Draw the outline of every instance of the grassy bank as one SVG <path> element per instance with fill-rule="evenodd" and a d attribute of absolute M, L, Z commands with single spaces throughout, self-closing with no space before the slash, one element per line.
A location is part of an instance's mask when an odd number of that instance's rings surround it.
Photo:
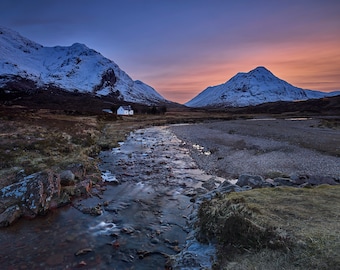
<path fill-rule="evenodd" d="M 44 109 L 29 109 L 19 106 L 2 107 L 0 111 L 0 188 L 20 180 L 23 175 L 27 175 L 47 169 L 62 170 L 73 164 L 82 164 L 88 175 L 94 175 L 95 180 L 100 176 L 97 167 L 97 156 L 100 151 L 109 149 L 117 146 L 119 141 L 123 141 L 132 130 L 153 125 L 162 125 L 172 123 L 195 122 L 207 119 L 231 119 L 230 114 L 207 114 L 200 112 L 170 112 L 164 115 L 136 115 L 128 117 L 120 117 L 115 115 L 105 114 L 88 115 L 84 114 L 73 115 L 67 112 Z"/>
<path fill-rule="evenodd" d="M 218 261 L 215 265 L 216 269 L 339 269 L 340 259 L 338 252 L 340 245 L 340 217 L 339 213 L 340 203 L 340 187 L 323 185 L 315 188 L 288 188 L 290 187 L 256 189 L 239 193 L 232 193 L 218 196 L 212 200 L 203 203 L 199 212 L 199 238 L 203 241 L 214 241 L 218 247 Z"/>

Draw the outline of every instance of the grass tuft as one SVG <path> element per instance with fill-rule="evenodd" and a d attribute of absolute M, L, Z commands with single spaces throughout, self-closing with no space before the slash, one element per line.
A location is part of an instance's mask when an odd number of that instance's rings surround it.
<path fill-rule="evenodd" d="M 340 259 L 337 253 L 340 247 L 340 216 L 339 212 L 340 202 L 340 186 L 333 186 L 324 185 L 314 188 L 291 188 L 287 187 L 258 189 L 237 193 L 226 194 L 215 198 L 210 201 L 203 202 L 199 210 L 198 239 L 204 242 L 216 242 L 218 249 L 218 256 L 217 269 L 336 269 L 340 263 Z M 281 260 L 283 255 L 286 260 Z"/>

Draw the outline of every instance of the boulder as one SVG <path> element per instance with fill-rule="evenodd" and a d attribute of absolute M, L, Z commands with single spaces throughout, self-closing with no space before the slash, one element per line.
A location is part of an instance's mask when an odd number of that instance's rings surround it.
<path fill-rule="evenodd" d="M 70 164 L 66 169 L 66 170 L 70 170 L 74 175 L 76 180 L 77 179 L 83 179 L 83 178 L 86 174 L 86 170 L 84 166 L 83 165 L 78 163 L 79 164 L 75 163 L 77 164 Z"/>
<path fill-rule="evenodd" d="M 281 186 L 296 186 L 297 184 L 297 183 L 289 178 L 279 177 L 273 179 L 274 183 L 275 184 Z"/>
<path fill-rule="evenodd" d="M 318 185 L 326 184 L 331 185 L 335 185 L 339 184 L 336 180 L 335 178 L 329 176 L 311 175 L 291 175 L 290 178 L 293 181 L 298 185 L 304 186 L 309 185 L 311 186 Z"/>
<path fill-rule="evenodd" d="M 75 183 L 75 176 L 71 170 L 65 170 L 60 173 L 60 184 L 63 186 L 67 186 L 74 185 Z"/>
<path fill-rule="evenodd" d="M 264 180 L 262 176 L 256 175 L 242 174 L 244 175 L 240 175 L 238 180 L 236 184 L 237 185 L 241 187 L 246 186 L 248 186 L 252 188 L 258 188 L 270 186 L 270 184 Z"/>
<path fill-rule="evenodd" d="M 224 181 L 217 189 L 217 191 L 223 194 L 225 193 L 236 192 L 242 191 L 241 187 L 237 185 L 232 184 L 228 181 Z"/>
<path fill-rule="evenodd" d="M 51 208 L 59 207 L 60 192 L 61 188 L 59 175 L 49 170 L 47 171 L 37 173 L 27 176 L 21 181 L 5 187 L 0 190 L 0 201 L 4 207 L 1 208 L 4 210 L 1 214 L 1 226 L 8 226 L 18 219 L 22 215 L 32 217 L 42 214 L 44 214 Z"/>
<path fill-rule="evenodd" d="M 216 188 L 216 184 L 217 182 L 215 178 L 210 178 L 210 179 L 203 183 L 202 186 L 203 187 L 209 191 L 210 191 Z"/>

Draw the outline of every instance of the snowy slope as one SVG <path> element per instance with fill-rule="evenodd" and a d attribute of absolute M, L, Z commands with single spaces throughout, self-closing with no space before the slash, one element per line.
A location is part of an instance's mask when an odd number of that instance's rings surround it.
<path fill-rule="evenodd" d="M 255 105 L 268 102 L 304 100 L 315 98 L 320 98 L 333 95 L 340 94 L 339 92 L 327 93 L 320 92 L 318 91 L 306 90 L 296 87 L 274 76 L 270 71 L 263 67 L 257 67 L 257 68 L 247 73 L 239 73 L 225 83 L 217 86 L 209 87 L 184 105 L 191 107 L 222 106 L 239 107 L 244 106 Z"/>
<path fill-rule="evenodd" d="M 5 88 L 8 83 L 14 80 L 23 79 L 34 83 L 37 88 L 45 88 L 49 85 L 70 91 L 77 91 L 85 93 L 93 93 L 99 95 L 104 95 L 115 94 L 121 99 L 126 101 L 147 104 L 156 104 L 160 102 L 167 102 L 164 98 L 151 87 L 140 81 L 134 81 L 112 61 L 104 57 L 99 53 L 89 48 L 82 44 L 76 43 L 71 46 L 67 47 L 58 46 L 54 47 L 45 47 L 21 36 L 17 32 L 1 27 L 0 28 L 0 88 Z"/>

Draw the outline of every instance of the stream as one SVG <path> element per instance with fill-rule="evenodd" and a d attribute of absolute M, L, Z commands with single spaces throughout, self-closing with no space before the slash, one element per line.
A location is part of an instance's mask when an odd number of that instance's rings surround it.
<path fill-rule="evenodd" d="M 193 212 L 194 205 L 192 197 L 204 191 L 201 184 L 213 178 L 216 185 L 223 180 L 205 173 L 197 167 L 184 143 L 173 134 L 168 127 L 163 126 L 138 130 L 132 133 L 120 147 L 100 153 L 102 177 L 105 182 L 104 192 L 86 199 L 76 199 L 72 205 L 51 211 L 48 215 L 31 220 L 21 220 L 12 226 L 0 230 L 0 269 L 73 269 L 77 268 L 88 269 L 165 269 L 169 256 L 176 255 L 185 248 L 190 230 L 188 223 Z M 81 210 L 86 208 L 96 208 L 101 214 L 97 216 L 85 214 Z M 206 249 L 196 242 L 195 247 L 201 250 Z M 203 259 L 204 263 L 209 267 L 209 260 Z"/>

